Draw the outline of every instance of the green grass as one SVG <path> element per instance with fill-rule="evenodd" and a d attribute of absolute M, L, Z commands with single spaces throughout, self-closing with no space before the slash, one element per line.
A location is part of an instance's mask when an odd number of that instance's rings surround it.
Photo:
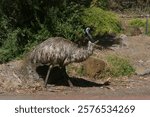
<path fill-rule="evenodd" d="M 76 71 L 79 76 L 84 76 L 85 75 L 85 71 L 82 65 L 76 70 Z"/>
<path fill-rule="evenodd" d="M 128 76 L 132 75 L 135 71 L 135 70 L 131 64 L 130 63 L 128 59 L 126 58 L 119 57 L 115 55 L 110 55 L 106 57 L 106 58 L 108 65 L 105 71 L 105 75 L 111 76 L 113 77 Z"/>
<path fill-rule="evenodd" d="M 146 23 L 145 19 L 140 19 L 136 18 L 138 19 L 133 19 L 129 21 L 129 25 L 137 27 L 145 27 L 145 21 Z"/>
<path fill-rule="evenodd" d="M 143 19 L 137 18 L 135 19 L 131 19 L 129 22 L 129 26 L 135 28 L 140 28 L 144 30 L 144 33 L 147 33 L 145 32 L 146 28 L 146 19 Z M 150 20 L 148 21 L 149 25 L 148 28 L 149 30 L 148 35 L 150 35 Z"/>

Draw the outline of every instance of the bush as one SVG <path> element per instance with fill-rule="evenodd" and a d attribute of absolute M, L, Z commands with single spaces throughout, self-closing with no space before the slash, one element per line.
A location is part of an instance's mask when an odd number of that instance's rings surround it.
<path fill-rule="evenodd" d="M 142 19 L 136 18 L 138 19 L 133 19 L 129 21 L 129 26 L 132 28 L 137 28 L 141 29 L 145 34 L 146 32 L 145 33 L 146 29 L 145 31 L 146 28 L 146 19 Z M 150 28 L 150 25 L 147 26 L 149 26 L 148 29 L 149 29 L 148 32 L 149 30 L 148 35 L 150 35 L 150 30 L 149 32 Z M 149 22 L 150 24 L 150 19 Z"/>
<path fill-rule="evenodd" d="M 123 76 L 128 76 L 132 75 L 135 71 L 135 70 L 130 63 L 126 58 L 122 58 L 114 55 L 111 55 L 106 58 L 108 65 L 108 66 L 105 71 L 105 75 L 106 74 L 110 76 L 116 77 Z"/>
<path fill-rule="evenodd" d="M 108 9 L 109 4 L 109 0 L 92 0 L 91 5 L 91 6 L 95 6 L 99 7 L 103 9 Z"/>
<path fill-rule="evenodd" d="M 80 14 L 82 13 L 80 6 L 75 3 L 76 2 L 71 2 L 63 0 L 61 4 L 56 2 L 43 1 L 42 4 L 31 1 L 32 0 L 22 2 L 15 0 L 12 4 L 12 6 L 8 4 L 6 4 L 7 2 L 6 1 L 2 2 L 0 9 L 0 47 L 1 45 L 0 52 L 0 62 L 6 62 L 15 58 L 18 57 L 24 53 L 28 52 L 32 47 L 43 41 L 49 37 L 56 36 L 61 36 L 71 40 L 75 40 L 80 38 L 83 34 L 82 25 Z M 29 12 L 31 14 L 25 14 Z M 13 14 L 10 13 L 13 11 Z M 29 15 L 30 17 L 27 16 Z"/>
<path fill-rule="evenodd" d="M 0 48 L 0 63 L 11 60 L 17 56 L 18 54 L 18 50 L 17 39 L 17 35 L 19 31 L 18 29 L 14 30 L 13 32 L 9 32 L 7 35 L 7 40 L 4 41 L 3 44 L 2 48 Z"/>
<path fill-rule="evenodd" d="M 20 56 L 25 53 L 29 51 L 32 47 L 43 41 L 49 37 L 56 36 L 60 36 L 69 39 L 73 41 L 77 41 L 82 38 L 84 34 L 83 32 L 83 28 L 89 26 L 93 26 L 94 28 L 95 36 L 102 34 L 106 32 L 113 32 L 117 33 L 120 32 L 121 28 L 120 24 L 115 14 L 95 7 L 88 8 L 91 4 L 91 0 L 86 1 L 84 0 L 80 1 L 72 0 L 74 1 L 66 0 L 56 1 L 42 0 L 39 2 L 31 0 L 23 1 L 14 0 L 13 2 L 9 0 L 1 1 L 0 2 L 0 57 L 0 62 L 5 62 L 13 59 Z"/>
<path fill-rule="evenodd" d="M 50 32 L 51 30 L 52 36 L 58 36 L 65 37 L 67 39 L 73 40 L 73 41 L 77 40 L 83 36 L 83 27 L 81 19 L 82 12 L 82 8 L 80 8 L 80 6 L 76 4 L 72 4 L 74 3 L 66 5 L 66 7 L 62 8 L 56 8 L 58 7 L 54 8 L 55 7 L 50 8 L 47 14 L 46 21 L 45 19 L 45 24 L 47 27 Z"/>
<path fill-rule="evenodd" d="M 137 28 L 142 27 L 143 27 L 144 29 L 146 21 L 141 19 L 133 19 L 129 21 L 129 25 L 135 27 L 139 27 Z"/>
<path fill-rule="evenodd" d="M 27 43 L 26 44 L 23 49 L 25 54 L 26 53 L 28 53 L 26 52 L 31 51 L 32 47 L 33 48 L 38 44 L 42 42 L 50 37 L 51 37 L 52 34 L 51 33 L 47 28 L 41 25 L 41 28 L 36 34 L 31 32 L 31 31 L 28 32 L 30 36 L 30 38 L 29 38 Z"/>
<path fill-rule="evenodd" d="M 118 19 L 116 15 L 114 13 L 107 11 L 105 11 L 99 8 L 93 7 L 89 8 L 88 8 L 84 10 L 84 14 L 85 14 L 82 18 L 85 25 L 89 26 L 94 28 L 94 34 L 93 34 L 94 36 L 106 34 L 104 33 L 119 33 L 121 30 L 121 24 Z"/>

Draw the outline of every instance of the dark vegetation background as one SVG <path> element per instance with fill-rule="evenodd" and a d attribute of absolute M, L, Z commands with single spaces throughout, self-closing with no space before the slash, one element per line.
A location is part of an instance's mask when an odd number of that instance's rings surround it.
<path fill-rule="evenodd" d="M 43 41 L 49 37 L 55 36 L 59 36 L 64 37 L 73 41 L 81 40 L 84 35 L 83 29 L 88 26 L 94 28 L 93 34 L 95 37 L 99 35 L 103 35 L 106 33 L 114 33 L 119 34 L 122 30 L 121 24 L 118 17 L 114 12 L 123 12 L 140 11 L 137 13 L 146 12 L 150 12 L 150 0 L 0 0 L 0 63 L 6 62 L 21 56 L 26 53 L 33 47 L 39 43 Z"/>

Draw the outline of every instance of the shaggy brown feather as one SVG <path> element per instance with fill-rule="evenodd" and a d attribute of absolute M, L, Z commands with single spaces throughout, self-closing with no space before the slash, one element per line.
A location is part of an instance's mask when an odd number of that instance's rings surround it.
<path fill-rule="evenodd" d="M 53 37 L 55 38 L 50 38 L 43 42 L 34 49 L 31 53 L 30 58 L 33 64 L 34 63 L 40 63 L 50 65 L 54 65 L 65 66 L 69 64 L 69 63 L 76 62 L 81 62 L 85 60 L 91 55 L 92 55 L 93 51 L 93 42 L 92 44 L 89 40 L 87 47 L 80 47 L 79 49 L 78 45 L 70 41 L 60 37 Z"/>
<path fill-rule="evenodd" d="M 67 77 L 67 80 L 70 86 L 74 86 L 73 85 L 69 79 L 69 77 L 66 72 L 65 66 L 69 64 L 69 63 L 76 62 L 81 62 L 85 60 L 91 55 L 92 55 L 93 51 L 93 46 L 95 45 L 91 42 L 92 40 L 92 36 L 89 33 L 90 28 L 86 28 L 86 32 L 89 37 L 90 40 L 91 38 L 91 41 L 88 42 L 88 46 L 86 47 L 80 47 L 76 44 L 72 42 L 61 37 L 56 37 L 50 38 L 46 40 L 40 44 L 30 53 L 30 57 L 29 58 L 31 62 L 31 63 L 36 64 L 44 64 L 49 65 L 49 70 L 48 70 L 45 82 L 45 87 L 47 84 L 48 78 L 51 70 L 53 67 L 58 66 L 61 68 L 62 68 L 64 77 Z"/>

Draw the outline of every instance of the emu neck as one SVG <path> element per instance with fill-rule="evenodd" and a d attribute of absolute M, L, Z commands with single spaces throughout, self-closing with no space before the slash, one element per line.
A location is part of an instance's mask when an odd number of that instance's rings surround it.
<path fill-rule="evenodd" d="M 90 56 L 93 54 L 93 46 L 94 46 L 92 42 L 89 41 L 88 44 L 88 46 L 86 47 L 79 48 L 75 50 L 74 50 L 73 54 L 71 58 L 72 58 L 72 62 L 81 62 L 85 60 Z"/>
<path fill-rule="evenodd" d="M 90 41 L 88 41 L 88 45 L 87 49 L 89 52 L 89 53 L 93 54 L 93 48 L 94 44 Z"/>

